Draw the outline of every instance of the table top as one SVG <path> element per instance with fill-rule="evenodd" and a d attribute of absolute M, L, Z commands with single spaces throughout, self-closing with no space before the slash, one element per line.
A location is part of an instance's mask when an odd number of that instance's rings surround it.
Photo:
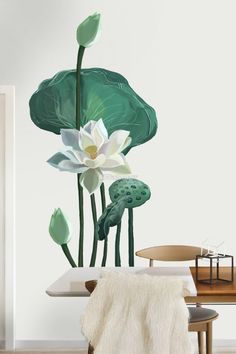
<path fill-rule="evenodd" d="M 190 267 L 191 273 L 194 280 L 197 291 L 198 296 L 205 295 L 226 295 L 230 296 L 231 295 L 235 295 L 236 297 L 236 267 L 234 267 L 234 281 L 232 282 L 219 282 L 212 285 L 212 286 L 208 284 L 204 284 L 196 281 L 196 271 L 195 267 Z M 226 279 L 230 279 L 231 275 L 231 267 L 220 267 L 220 277 Z M 199 267 L 199 279 L 204 279 L 209 278 L 209 267 Z"/>
<path fill-rule="evenodd" d="M 181 278 L 184 282 L 184 286 L 187 296 L 193 297 L 197 295 L 196 288 L 189 267 L 119 267 L 115 268 L 115 267 L 109 268 L 111 267 L 101 268 L 102 267 L 87 268 L 71 268 L 63 275 L 52 284 L 46 291 L 48 295 L 56 297 L 86 297 L 91 296 L 85 286 L 85 282 L 89 280 L 94 280 L 99 279 L 102 271 L 115 271 L 130 272 L 136 274 L 147 274 L 155 276 L 168 276 Z"/>

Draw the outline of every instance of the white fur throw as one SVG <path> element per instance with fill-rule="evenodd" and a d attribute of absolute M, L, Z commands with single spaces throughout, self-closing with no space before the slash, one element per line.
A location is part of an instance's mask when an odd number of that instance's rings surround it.
<path fill-rule="evenodd" d="M 189 313 L 183 297 L 183 282 L 179 279 L 167 277 L 159 277 L 147 275 L 136 275 L 119 272 L 104 272 L 89 300 L 87 307 L 81 321 L 83 334 L 95 349 L 95 354 L 192 354 L 193 350 L 188 333 L 188 319 Z"/>

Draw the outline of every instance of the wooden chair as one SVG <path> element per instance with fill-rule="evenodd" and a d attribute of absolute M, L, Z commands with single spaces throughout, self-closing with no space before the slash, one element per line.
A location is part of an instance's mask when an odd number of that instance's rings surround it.
<path fill-rule="evenodd" d="M 144 258 L 149 259 L 149 266 L 153 268 L 154 261 L 188 261 L 195 260 L 196 255 L 201 254 L 201 248 L 192 246 L 176 245 L 164 245 L 144 249 L 136 252 L 136 256 Z M 197 304 L 196 303 L 197 307 L 188 307 L 190 315 L 189 320 L 189 331 L 198 333 L 198 340 L 199 354 L 203 354 L 204 350 L 203 332 L 207 333 L 206 334 L 206 354 L 212 354 L 212 322 L 217 319 L 218 315 L 216 311 L 209 309 L 201 307 L 201 304 Z M 207 249 L 202 252 L 206 253 Z"/>

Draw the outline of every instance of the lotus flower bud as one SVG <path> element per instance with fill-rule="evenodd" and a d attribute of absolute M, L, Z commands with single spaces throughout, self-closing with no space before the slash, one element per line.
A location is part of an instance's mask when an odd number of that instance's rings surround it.
<path fill-rule="evenodd" d="M 79 44 L 80 45 L 84 47 L 89 47 L 93 45 L 98 39 L 100 32 L 101 32 L 100 27 L 100 13 L 96 13 L 88 17 L 78 26 L 77 33 L 77 40 Z"/>
<path fill-rule="evenodd" d="M 53 214 L 52 214 L 49 226 L 49 232 L 52 238 L 56 243 L 60 245 L 67 244 L 71 238 L 70 233 L 69 223 L 67 219 L 60 208 L 56 209 Z"/>

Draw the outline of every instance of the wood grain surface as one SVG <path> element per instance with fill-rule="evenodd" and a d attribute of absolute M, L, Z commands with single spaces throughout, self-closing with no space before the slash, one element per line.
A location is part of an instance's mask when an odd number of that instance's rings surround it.
<path fill-rule="evenodd" d="M 234 267 L 234 281 L 229 283 L 225 282 L 214 283 L 213 285 L 205 284 L 196 281 L 196 271 L 195 267 L 190 267 L 191 272 L 194 280 L 197 291 L 197 297 L 186 297 L 186 302 L 189 303 L 199 302 L 202 303 L 236 303 L 236 267 Z M 204 279 L 209 278 L 209 267 L 199 267 L 199 279 Z M 229 267 L 220 267 L 220 277 L 228 279 L 230 278 L 230 274 L 231 268 Z"/>

